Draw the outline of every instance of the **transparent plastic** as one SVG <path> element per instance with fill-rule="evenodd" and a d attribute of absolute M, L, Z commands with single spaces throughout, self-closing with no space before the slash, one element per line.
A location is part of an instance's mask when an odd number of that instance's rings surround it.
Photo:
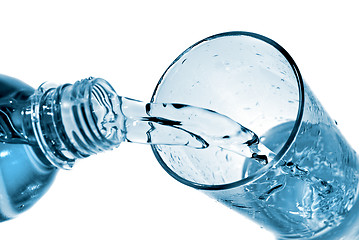
<path fill-rule="evenodd" d="M 357 213 L 358 173 L 358 158 L 356 152 L 351 148 L 307 85 L 303 81 L 297 66 L 288 53 L 274 41 L 260 35 L 246 32 L 230 32 L 209 37 L 191 46 L 172 63 L 160 80 L 152 98 L 152 102 L 176 102 L 211 109 L 221 113 L 240 123 L 258 136 L 261 143 L 274 153 L 273 160 L 264 165 L 245 156 L 236 154 L 216 146 L 200 150 L 178 146 L 152 145 L 153 150 L 159 162 L 169 174 L 182 183 L 200 190 L 238 212 L 247 216 L 273 232 L 281 239 L 358 239 L 358 227 L 352 225 L 358 221 Z M 222 128 L 219 124 L 212 128 Z"/>

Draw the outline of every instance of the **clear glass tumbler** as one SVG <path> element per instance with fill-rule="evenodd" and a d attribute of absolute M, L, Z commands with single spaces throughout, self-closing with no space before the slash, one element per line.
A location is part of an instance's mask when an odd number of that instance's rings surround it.
<path fill-rule="evenodd" d="M 168 173 L 179 181 L 189 186 L 199 189 L 220 202 L 249 217 L 274 233 L 280 239 L 359 239 L 359 224 L 353 225 L 359 219 L 359 206 L 357 202 L 358 182 L 358 159 L 357 155 L 340 133 L 335 123 L 329 116 L 303 80 L 297 66 L 289 54 L 276 42 L 257 34 L 245 32 L 229 32 L 207 38 L 193 45 L 180 55 L 169 67 L 160 80 L 152 98 L 152 102 L 166 102 L 187 104 L 210 109 L 230 117 L 258 135 L 261 142 L 275 154 L 275 158 L 265 165 L 244 156 L 239 155 L 214 146 L 204 149 L 192 149 L 187 147 L 156 145 L 152 146 L 155 155 L 159 162 Z M 214 129 L 222 127 L 213 125 Z"/>

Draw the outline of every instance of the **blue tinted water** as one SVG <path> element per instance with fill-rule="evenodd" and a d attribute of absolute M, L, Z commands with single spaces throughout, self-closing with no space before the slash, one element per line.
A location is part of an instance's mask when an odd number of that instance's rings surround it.
<path fill-rule="evenodd" d="M 12 144 L 0 143 L 0 221 L 6 220 L 13 217 L 29 208 L 40 199 L 50 186 L 56 174 L 56 170 L 43 164 L 31 146 L 23 144 Z"/>
<path fill-rule="evenodd" d="M 274 232 L 281 238 L 305 238 L 320 235 L 340 225 L 346 218 L 357 199 L 358 181 L 358 156 L 349 146 L 337 129 L 330 128 L 323 124 L 303 124 L 297 137 L 292 146 L 277 165 L 271 168 L 261 177 L 243 186 L 221 191 L 211 191 L 207 193 L 226 205 L 243 214 L 248 216 Z M 267 147 L 274 151 L 282 145 L 283 139 L 292 128 L 292 123 L 287 123 L 274 128 L 267 133 L 263 142 Z M 263 166 L 248 158 L 244 169 L 245 175 L 253 175 Z"/>

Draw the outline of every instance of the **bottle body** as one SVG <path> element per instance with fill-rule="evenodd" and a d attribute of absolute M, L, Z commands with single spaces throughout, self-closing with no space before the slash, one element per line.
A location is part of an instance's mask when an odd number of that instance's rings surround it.
<path fill-rule="evenodd" d="M 43 163 L 41 159 L 41 153 L 28 144 L 13 144 L 1 143 L 0 146 L 0 222 L 10 219 L 26 210 L 34 204 L 45 194 L 52 183 L 57 172 L 56 168 Z"/>
<path fill-rule="evenodd" d="M 4 221 L 12 218 L 29 208 L 43 196 L 51 185 L 57 172 L 57 168 L 51 165 L 47 160 L 37 145 L 29 143 L 25 135 L 26 127 L 24 123 L 26 116 L 23 110 L 29 103 L 30 96 L 34 93 L 34 89 L 23 83 L 13 78 L 2 75 L 0 75 L 0 84 L 1 88 L 0 93 L 0 167 L 0 221 Z"/>

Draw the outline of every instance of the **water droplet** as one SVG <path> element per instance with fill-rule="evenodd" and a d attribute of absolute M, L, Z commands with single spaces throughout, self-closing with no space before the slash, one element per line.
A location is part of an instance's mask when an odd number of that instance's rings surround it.
<path fill-rule="evenodd" d="M 252 158 L 256 160 L 263 165 L 269 164 L 268 163 L 268 157 L 265 155 L 260 155 L 256 153 L 253 153 L 252 156 Z"/>

